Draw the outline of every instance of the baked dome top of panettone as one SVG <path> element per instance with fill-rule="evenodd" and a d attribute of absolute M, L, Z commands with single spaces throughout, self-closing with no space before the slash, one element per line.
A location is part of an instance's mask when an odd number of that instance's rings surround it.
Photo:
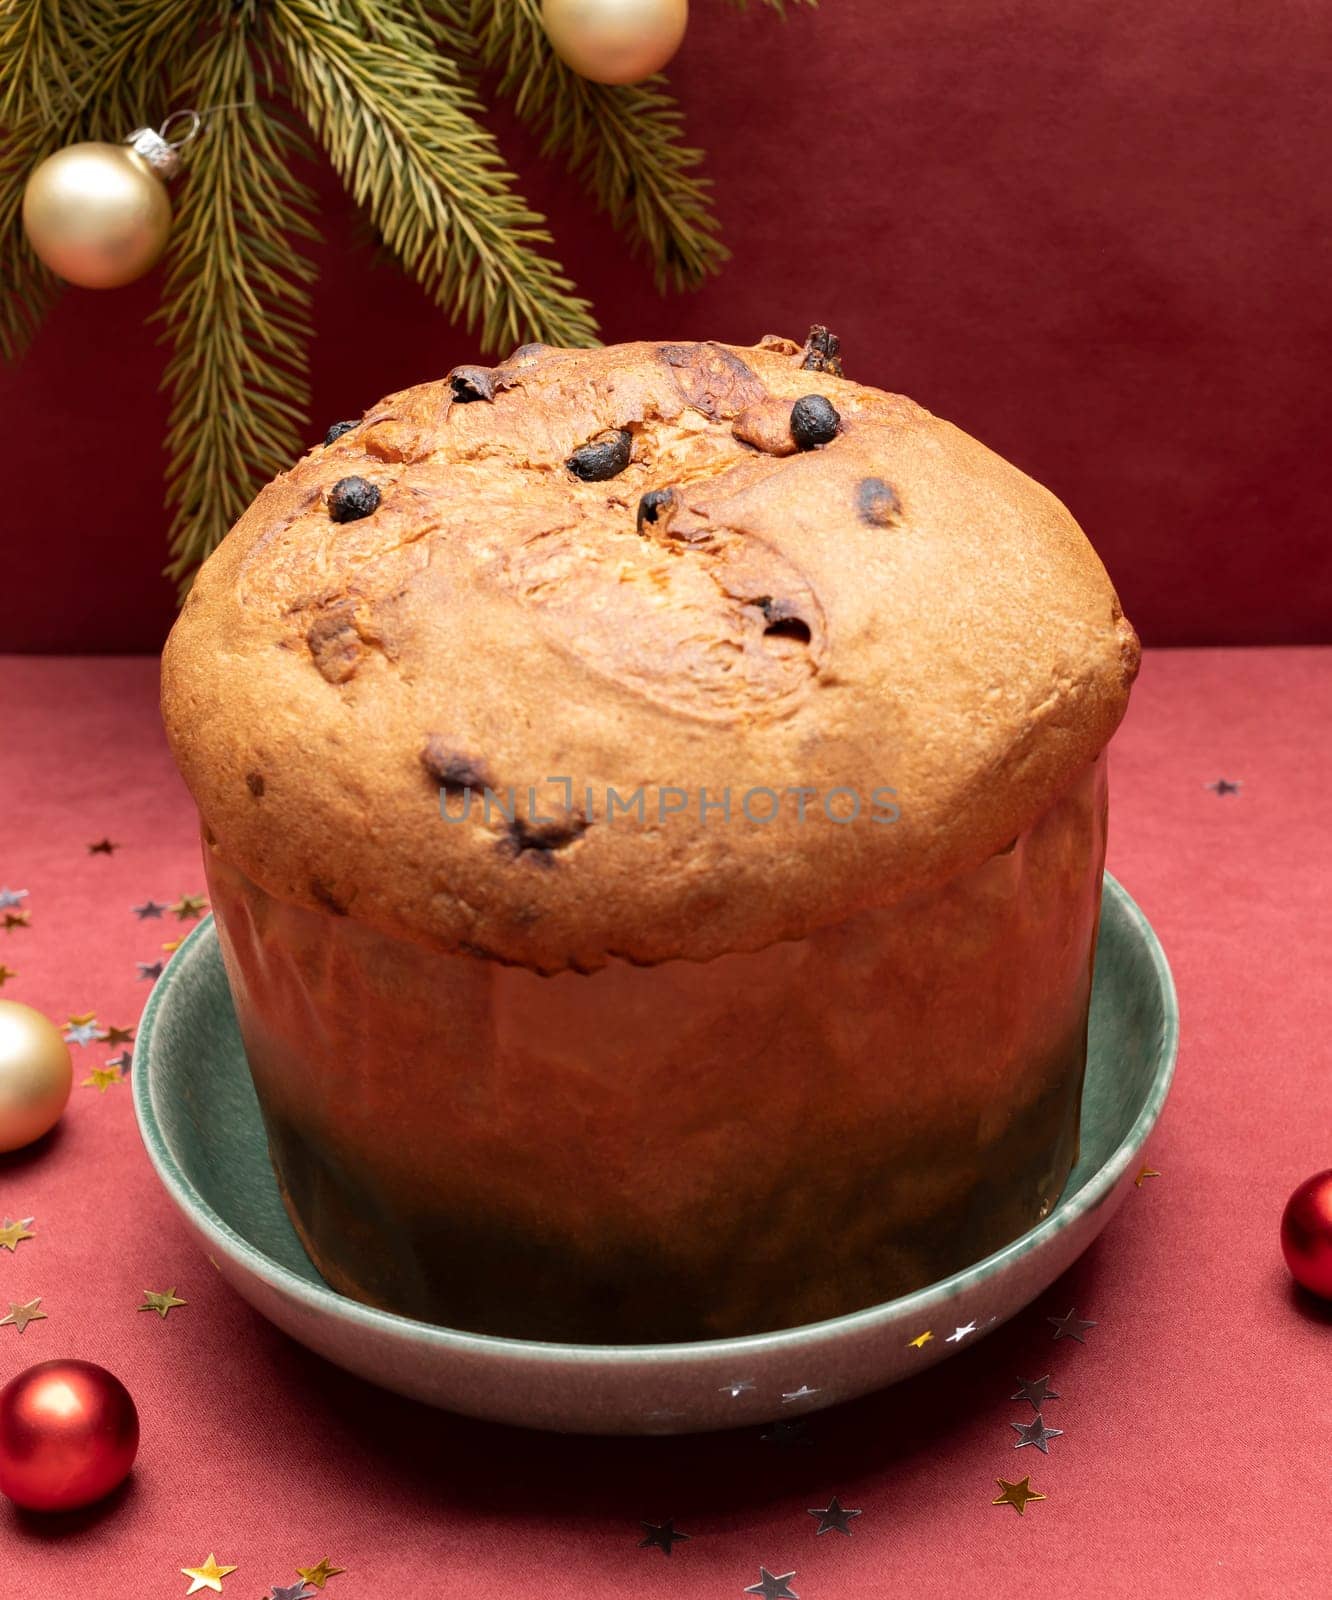
<path fill-rule="evenodd" d="M 210 846 L 278 897 L 363 921 L 404 938 L 551 971 L 754 949 L 942 881 L 1008 845 L 1102 749 L 1124 713 L 1139 648 L 1099 560 L 1062 504 L 1014 467 L 912 402 L 842 378 L 834 341 L 818 328 L 804 346 L 771 336 L 755 347 L 642 342 L 586 351 L 524 346 L 496 368 L 468 368 L 389 397 L 267 486 L 200 572 L 164 652 L 163 712 L 173 753 L 198 804 Z"/>

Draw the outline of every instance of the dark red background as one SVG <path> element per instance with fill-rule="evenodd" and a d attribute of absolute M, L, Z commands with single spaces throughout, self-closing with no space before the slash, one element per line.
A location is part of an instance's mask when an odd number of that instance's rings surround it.
<path fill-rule="evenodd" d="M 843 335 L 850 375 L 909 393 L 1018 462 L 1067 500 L 1101 551 L 1141 632 L 1153 644 L 1332 640 L 1332 564 L 1326 536 L 1332 487 L 1328 187 L 1332 140 L 1326 61 L 1332 30 L 1324 7 L 1304 0 L 1119 0 L 831 0 L 782 24 L 764 10 L 736 16 L 722 0 L 695 0 L 688 41 L 672 72 L 693 139 L 707 147 L 733 263 L 700 293 L 663 302 L 592 207 L 503 123 L 533 202 L 551 215 L 562 260 L 598 304 L 606 338 L 711 336 L 741 343 L 825 320 Z M 0 502 L 0 644 L 11 650 L 124 651 L 156 648 L 174 610 L 162 567 L 160 352 L 143 322 L 158 292 L 152 279 L 127 291 L 68 293 L 20 369 L 0 374 L 8 478 Z M 327 178 L 311 437 L 394 388 L 438 375 L 474 350 L 393 267 L 374 263 L 366 229 Z"/>

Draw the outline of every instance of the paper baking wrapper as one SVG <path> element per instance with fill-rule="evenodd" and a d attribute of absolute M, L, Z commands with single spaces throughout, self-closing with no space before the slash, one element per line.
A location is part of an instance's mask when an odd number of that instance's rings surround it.
<path fill-rule="evenodd" d="M 631 1343 L 746 1334 L 833 1317 L 919 1288 L 1004 1246 L 1052 1209 L 1075 1158 L 1105 838 L 1106 794 L 1103 756 L 1010 848 L 944 885 L 756 953 L 545 977 L 469 955 L 437 953 L 342 918 L 276 900 L 210 849 L 205 854 L 220 939 L 279 1184 L 292 1220 L 314 1263 L 334 1288 L 377 1306 L 457 1328 L 536 1339 Z"/>

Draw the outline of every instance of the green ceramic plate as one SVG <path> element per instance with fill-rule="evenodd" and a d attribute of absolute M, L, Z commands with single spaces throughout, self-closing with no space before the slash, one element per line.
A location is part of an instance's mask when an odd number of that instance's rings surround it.
<path fill-rule="evenodd" d="M 1118 883 L 1107 876 L 1092 1009 L 1080 1161 L 1051 1216 L 1003 1250 L 913 1295 L 828 1321 L 746 1338 L 669 1345 L 609 1347 L 519 1341 L 459 1332 L 371 1309 L 328 1288 L 306 1257 L 280 1202 L 211 919 L 201 924 L 173 957 L 153 991 L 140 1025 L 133 1070 L 136 1111 L 149 1157 L 187 1223 L 235 1289 L 272 1322 L 320 1355 L 378 1384 L 437 1406 L 500 1422 L 564 1431 L 625 1434 L 690 1432 L 753 1424 L 838 1403 L 900 1380 L 969 1344 L 1022 1309 L 1074 1261 L 1111 1218 L 1137 1171 L 1142 1147 L 1165 1102 L 1178 1044 L 1176 999 L 1166 959 L 1146 919 Z M 936 1335 L 920 1349 L 910 1342 L 927 1328 Z"/>

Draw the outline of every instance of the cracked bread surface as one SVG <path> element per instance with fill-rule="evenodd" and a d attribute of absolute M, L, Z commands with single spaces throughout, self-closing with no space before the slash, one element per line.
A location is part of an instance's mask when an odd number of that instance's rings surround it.
<path fill-rule="evenodd" d="M 1124 714 L 1139 646 L 1096 555 L 1063 505 L 1013 466 L 909 400 L 844 379 L 820 342 L 767 337 L 756 347 L 646 341 L 585 351 L 525 346 L 494 368 L 468 368 L 389 397 L 266 487 L 200 572 L 163 655 L 163 714 L 173 754 L 199 806 L 209 847 L 279 899 L 362 921 L 394 937 L 552 972 L 758 949 L 939 883 L 986 859 L 1031 825 L 1098 755 Z M 374 486 L 373 510 L 345 522 L 330 516 L 330 494 L 350 477 Z M 833 820 L 822 797 L 850 790 L 862 804 L 856 821 Z M 899 818 L 890 826 L 870 819 L 871 794 L 891 788 Z M 607 816 L 606 797 L 643 790 L 645 808 Z M 662 815 L 662 791 L 690 795 L 689 810 Z M 756 807 L 751 821 L 740 800 L 758 788 L 780 797 Z"/>

